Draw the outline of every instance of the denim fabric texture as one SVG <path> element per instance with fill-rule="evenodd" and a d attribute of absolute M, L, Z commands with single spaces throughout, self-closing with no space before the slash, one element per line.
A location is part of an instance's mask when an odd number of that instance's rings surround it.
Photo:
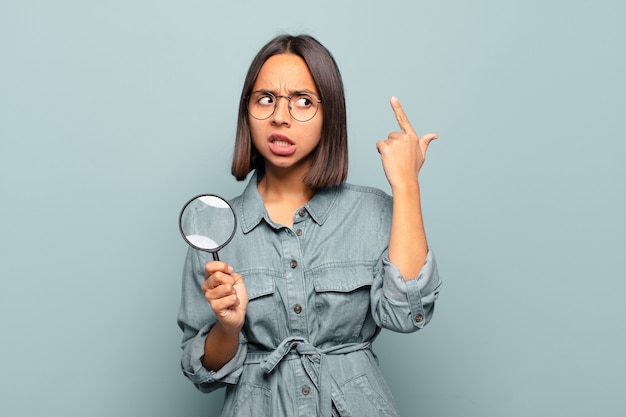
<path fill-rule="evenodd" d="M 238 227 L 233 240 L 220 251 L 220 259 L 228 263 L 243 277 L 250 298 L 237 355 L 217 372 L 206 370 L 202 365 L 205 338 L 216 319 L 200 288 L 204 278 L 204 265 L 213 259 L 210 254 L 190 248 L 184 265 L 182 295 L 178 323 L 183 332 L 181 365 L 184 373 L 200 391 L 209 392 L 224 386 L 227 390 L 222 415 L 230 417 L 267 416 L 359 416 L 399 416 L 394 399 L 379 369 L 371 344 L 383 328 L 406 333 L 420 330 L 430 321 L 441 284 L 433 254 L 429 249 L 425 264 L 418 276 L 405 281 L 387 255 L 393 202 L 389 195 L 374 188 L 344 184 L 319 190 L 305 206 L 296 211 L 292 228 L 273 223 L 267 214 L 257 188 L 257 177 L 253 174 L 245 191 L 231 202 L 237 215 Z"/>

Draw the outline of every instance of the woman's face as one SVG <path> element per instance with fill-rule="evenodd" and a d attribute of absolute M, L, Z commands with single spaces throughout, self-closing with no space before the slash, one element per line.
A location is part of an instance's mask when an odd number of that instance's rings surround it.
<path fill-rule="evenodd" d="M 264 159 L 266 171 L 274 168 L 296 170 L 301 173 L 306 173 L 311 163 L 311 156 L 320 141 L 323 119 L 323 112 L 320 104 L 317 112 L 313 118 L 305 122 L 300 122 L 292 118 L 289 109 L 289 101 L 285 98 L 277 98 L 275 111 L 268 119 L 260 120 L 248 116 L 253 145 Z M 270 92 L 275 96 L 292 96 L 297 93 L 309 92 L 319 97 L 313 78 L 304 60 L 297 55 L 289 54 L 279 54 L 271 57 L 265 62 L 260 71 L 254 84 L 252 91 L 261 91 Z"/>

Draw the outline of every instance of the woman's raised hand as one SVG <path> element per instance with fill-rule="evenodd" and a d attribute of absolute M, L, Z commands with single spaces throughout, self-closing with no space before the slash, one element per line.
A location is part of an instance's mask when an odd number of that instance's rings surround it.
<path fill-rule="evenodd" d="M 392 188 L 396 187 L 400 187 L 408 183 L 413 183 L 417 181 L 419 172 L 424 162 L 427 149 L 430 142 L 438 137 L 433 133 L 424 134 L 420 138 L 416 133 L 403 110 L 401 105 L 396 97 L 392 97 L 390 102 L 401 131 L 389 133 L 387 140 L 377 142 L 376 145 L 381 157 L 385 174 Z"/>

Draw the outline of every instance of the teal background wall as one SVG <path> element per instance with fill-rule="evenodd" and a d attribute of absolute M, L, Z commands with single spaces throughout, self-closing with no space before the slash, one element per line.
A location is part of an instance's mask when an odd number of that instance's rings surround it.
<path fill-rule="evenodd" d="M 351 154 L 350 181 L 388 189 L 374 143 L 397 128 L 387 98 L 398 95 L 418 132 L 438 131 L 440 139 L 432 144 L 422 176 L 423 206 L 429 240 L 438 257 L 444 286 L 433 323 L 422 332 L 410 335 L 383 334 L 374 347 L 405 416 L 480 417 L 626 415 L 625 249 L 626 245 L 625 141 L 626 7 L 622 1 L 319 1 L 74 1 L 0 0 L 0 416 L 216 416 L 224 393 L 198 394 L 178 368 L 180 333 L 176 325 L 181 267 L 186 247 L 177 230 L 177 215 L 184 201 L 199 192 L 212 191 L 232 198 L 244 187 L 229 175 L 238 94 L 250 59 L 267 40 L 282 32 L 313 34 L 333 52 L 341 68 L 347 92 Z"/>

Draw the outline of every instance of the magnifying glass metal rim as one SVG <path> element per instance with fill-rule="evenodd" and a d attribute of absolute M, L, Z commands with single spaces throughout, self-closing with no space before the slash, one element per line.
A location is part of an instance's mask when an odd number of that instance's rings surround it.
<path fill-rule="evenodd" d="M 206 252 L 212 253 L 214 260 L 219 260 L 217 252 L 227 245 L 231 241 L 235 234 L 237 227 L 237 219 L 235 211 L 229 201 L 222 197 L 218 195 L 209 193 L 203 193 L 195 196 L 188 200 L 184 205 L 180 212 L 179 217 L 179 230 L 185 242 L 195 249 Z M 190 203 L 202 197 L 214 197 L 222 201 L 227 204 L 231 211 L 233 216 L 234 223 L 232 232 L 228 239 L 220 245 L 212 249 L 202 248 L 195 245 L 188 240 L 183 230 L 182 223 L 182 217 L 185 210 Z"/>

